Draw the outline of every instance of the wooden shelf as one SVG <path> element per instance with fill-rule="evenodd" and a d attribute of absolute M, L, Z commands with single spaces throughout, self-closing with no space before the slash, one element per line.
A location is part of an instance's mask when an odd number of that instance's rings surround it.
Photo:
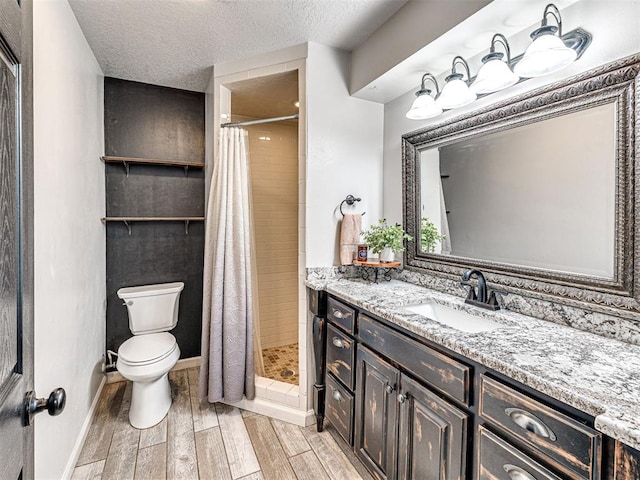
<path fill-rule="evenodd" d="M 368 262 L 354 261 L 353 264 L 357 266 L 369 267 L 374 268 L 393 268 L 397 267 L 401 265 L 401 263 L 396 261 L 392 262 L 388 262 L 382 263 L 377 261 L 375 262 Z"/>
<path fill-rule="evenodd" d="M 204 168 L 205 164 L 201 162 L 187 162 L 170 160 L 160 159 L 154 159 L 130 157 L 106 156 L 102 156 L 101 159 L 104 163 L 120 163 L 124 166 L 127 177 L 129 174 L 129 167 L 131 164 L 146 165 L 156 165 L 174 167 L 182 167 L 185 171 L 185 175 L 187 174 L 189 168 Z"/>
<path fill-rule="evenodd" d="M 362 271 L 362 278 L 368 281 L 370 277 L 370 273 L 369 269 L 372 269 L 374 275 L 373 282 L 378 284 L 379 274 L 382 272 L 383 279 L 390 280 L 391 278 L 391 273 L 390 269 L 398 267 L 402 264 L 396 261 L 392 262 L 366 261 L 365 262 L 359 261 L 354 261 L 353 264 L 355 266 L 364 267 Z"/>
<path fill-rule="evenodd" d="M 100 157 L 104 163 L 121 163 L 144 164 L 155 164 L 169 166 L 175 166 L 182 167 L 186 166 L 203 168 L 205 164 L 201 162 L 186 162 L 169 160 L 159 159 L 153 159 L 130 157 L 106 156 Z"/>
<path fill-rule="evenodd" d="M 169 221 L 173 222 L 178 221 L 184 222 L 185 226 L 185 234 L 188 234 L 189 223 L 193 221 L 205 221 L 205 216 L 190 216 L 162 217 L 155 217 L 129 216 L 123 217 L 104 217 L 100 220 L 103 222 L 123 222 L 128 229 L 130 236 L 131 234 L 131 222 L 165 222 Z"/>
<path fill-rule="evenodd" d="M 206 217 L 202 216 L 195 216 L 189 217 L 185 216 L 167 217 L 155 216 L 151 217 L 131 216 L 123 217 L 103 217 L 102 220 L 107 222 L 112 221 L 204 221 Z"/>

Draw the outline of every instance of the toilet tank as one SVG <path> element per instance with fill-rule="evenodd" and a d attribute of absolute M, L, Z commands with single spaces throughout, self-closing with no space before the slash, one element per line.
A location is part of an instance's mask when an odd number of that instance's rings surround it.
<path fill-rule="evenodd" d="M 118 297 L 124 300 L 128 310 L 129 325 L 131 332 L 135 335 L 154 333 L 172 330 L 178 322 L 179 301 L 180 293 L 184 287 L 184 282 L 168 283 L 121 288 L 117 292 Z"/>

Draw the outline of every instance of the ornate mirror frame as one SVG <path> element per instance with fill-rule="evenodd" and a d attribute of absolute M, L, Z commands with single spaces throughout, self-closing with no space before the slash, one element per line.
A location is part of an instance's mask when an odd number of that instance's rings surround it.
<path fill-rule="evenodd" d="M 407 242 L 404 259 L 406 269 L 458 280 L 466 269 L 472 267 L 481 269 L 491 284 L 502 290 L 599 312 L 640 320 L 640 231 L 640 190 L 635 172 L 640 160 L 640 149 L 635 140 L 640 138 L 640 55 L 635 55 L 558 82 L 497 103 L 441 123 L 403 135 L 402 139 L 403 209 L 404 228 L 415 239 Z M 616 104 L 616 193 L 614 263 L 614 274 L 612 279 L 601 278 L 454 256 L 422 252 L 419 248 L 420 190 L 420 151 L 489 133 L 500 131 L 612 102 Z"/>

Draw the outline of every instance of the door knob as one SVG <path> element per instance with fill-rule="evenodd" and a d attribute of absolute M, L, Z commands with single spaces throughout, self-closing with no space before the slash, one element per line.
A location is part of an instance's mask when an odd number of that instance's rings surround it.
<path fill-rule="evenodd" d="M 32 421 L 34 415 L 46 409 L 51 416 L 59 415 L 64 410 L 66 403 L 66 391 L 62 388 L 57 388 L 52 391 L 48 398 L 37 398 L 34 391 L 27 392 L 24 399 L 24 420 L 25 426 L 31 425 Z"/>

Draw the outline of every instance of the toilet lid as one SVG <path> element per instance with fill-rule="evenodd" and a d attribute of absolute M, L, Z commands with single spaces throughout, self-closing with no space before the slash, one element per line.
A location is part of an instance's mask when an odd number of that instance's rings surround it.
<path fill-rule="evenodd" d="M 118 350 L 118 358 L 129 364 L 136 364 L 140 365 L 152 363 L 160 360 L 171 354 L 175 349 L 177 345 L 175 337 L 171 334 L 167 332 L 148 334 L 135 336 L 125 341 Z"/>

